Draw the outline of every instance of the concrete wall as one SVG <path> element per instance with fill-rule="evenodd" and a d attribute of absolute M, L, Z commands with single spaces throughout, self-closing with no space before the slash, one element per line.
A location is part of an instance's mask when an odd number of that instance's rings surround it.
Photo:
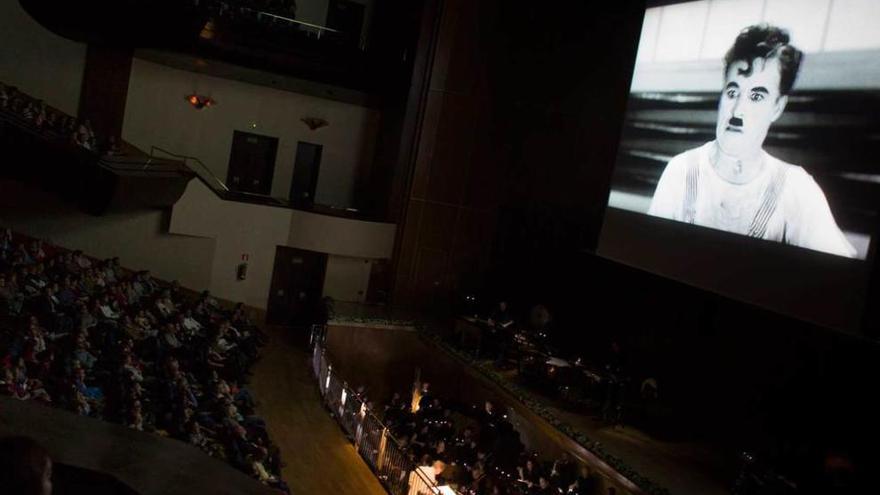
<path fill-rule="evenodd" d="M 211 289 L 218 297 L 243 302 L 257 308 L 266 308 L 277 245 L 288 246 L 330 254 L 328 265 L 331 282 L 325 284 L 325 292 L 348 297 L 360 290 L 365 292 L 369 279 L 369 270 L 363 267 L 369 259 L 391 258 L 395 225 L 331 217 L 295 210 L 221 200 L 198 180 L 192 180 L 182 198 L 173 207 L 169 227 L 169 233 L 213 239 L 216 243 L 211 265 Z M 236 279 L 236 268 L 242 259 L 242 255 L 248 255 L 248 277 L 244 281 Z"/>
<path fill-rule="evenodd" d="M 2 180 L 0 186 L 0 224 L 29 235 L 45 239 L 66 248 L 83 250 L 87 254 L 100 258 L 119 257 L 124 266 L 134 269 L 149 269 L 159 278 L 179 281 L 183 286 L 196 290 L 208 289 L 221 298 L 245 303 L 252 307 L 265 309 L 271 280 L 276 246 L 286 245 L 308 249 L 297 242 L 294 218 L 305 213 L 287 209 L 222 201 L 197 180 L 192 181 L 184 196 L 170 212 L 151 210 L 94 216 L 83 213 L 49 193 L 12 181 Z M 373 258 L 390 258 L 395 226 L 388 224 L 372 224 L 379 233 L 366 229 L 363 239 L 353 239 L 348 235 L 324 242 L 329 254 L 323 293 L 341 301 L 362 302 L 366 292 Z M 331 221 L 342 220 L 336 227 L 341 232 L 358 231 L 361 221 L 321 217 Z M 243 253 L 249 255 L 248 278 L 242 282 L 236 278 L 236 269 Z M 382 231 L 391 237 L 380 242 L 389 247 L 383 252 L 371 239 L 382 238 Z M 343 251 L 354 255 L 335 255 L 333 251 Z"/>
<path fill-rule="evenodd" d="M 297 248 L 342 256 L 374 259 L 391 258 L 396 227 L 394 224 L 362 221 L 327 216 L 297 210 L 291 218 L 289 245 Z"/>
<path fill-rule="evenodd" d="M 196 157 L 205 163 L 219 179 L 226 181 L 233 134 L 237 130 L 279 138 L 279 143 L 271 192 L 274 197 L 287 198 L 290 190 L 297 144 L 301 141 L 323 145 L 323 151 L 315 199 L 316 203 L 351 207 L 358 171 L 371 164 L 380 115 L 377 111 L 354 105 L 171 68 L 135 58 L 132 67 L 123 132 L 124 139 L 145 150 L 155 145 L 176 153 Z M 197 111 L 184 101 L 184 96 L 193 92 L 213 97 L 219 104 L 208 109 Z M 328 120 L 329 126 L 312 131 L 301 121 L 302 117 L 318 117 Z"/>
<path fill-rule="evenodd" d="M 372 263 L 369 259 L 330 255 L 328 259 L 323 290 L 323 295 L 332 298 L 336 301 L 361 303 L 365 301 Z"/>
<path fill-rule="evenodd" d="M 17 0 L 2 0 L 0 4 L 0 82 L 17 87 L 21 90 L 69 114 L 76 115 L 78 108 L 83 73 L 85 65 L 86 45 L 70 41 L 51 33 L 33 20 L 21 7 Z"/>
<path fill-rule="evenodd" d="M 100 258 L 119 257 L 123 266 L 133 269 L 150 269 L 157 278 L 180 281 L 183 286 L 196 290 L 210 288 L 215 245 L 214 239 L 166 234 L 167 215 L 163 212 L 151 210 L 95 217 L 78 211 L 75 206 L 65 203 L 52 194 L 13 181 L 3 180 L 0 185 L 0 224 L 31 236 L 49 240 L 53 243 L 71 249 L 80 249 L 90 255 Z"/>

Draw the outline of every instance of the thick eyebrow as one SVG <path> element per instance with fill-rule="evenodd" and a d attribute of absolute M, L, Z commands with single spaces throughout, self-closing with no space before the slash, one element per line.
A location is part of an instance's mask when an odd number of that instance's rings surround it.
<path fill-rule="evenodd" d="M 735 82 L 731 81 L 725 86 L 725 90 L 733 88 L 738 89 L 739 87 L 739 85 Z"/>
<path fill-rule="evenodd" d="M 769 95 L 769 92 L 767 88 L 763 87 L 754 87 L 756 88 L 752 88 L 752 92 L 764 93 L 765 95 Z"/>

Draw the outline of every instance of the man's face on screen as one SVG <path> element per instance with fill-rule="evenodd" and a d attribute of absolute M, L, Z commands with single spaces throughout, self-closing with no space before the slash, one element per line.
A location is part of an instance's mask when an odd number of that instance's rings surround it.
<path fill-rule="evenodd" d="M 743 160 L 754 158 L 761 149 L 771 124 L 781 115 L 788 98 L 780 95 L 780 78 L 779 61 L 775 58 L 765 59 L 759 58 L 753 62 L 751 71 L 747 76 L 740 71 L 747 68 L 746 62 L 738 61 L 731 64 L 725 79 L 725 85 L 720 98 L 716 135 L 717 142 L 724 153 Z"/>

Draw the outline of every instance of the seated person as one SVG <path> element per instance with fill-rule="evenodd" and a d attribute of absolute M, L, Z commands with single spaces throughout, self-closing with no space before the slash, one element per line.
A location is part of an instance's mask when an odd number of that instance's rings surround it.
<path fill-rule="evenodd" d="M 532 487 L 539 484 L 539 480 L 543 475 L 542 471 L 536 462 L 533 456 L 526 457 L 525 464 L 517 467 L 517 471 L 519 476 L 518 480 L 524 483 L 529 487 Z"/>
<path fill-rule="evenodd" d="M 20 313 L 24 302 L 24 295 L 19 292 L 15 287 L 7 283 L 7 278 L 5 274 L 0 273 L 0 302 L 4 303 L 10 313 L 15 314 Z"/>

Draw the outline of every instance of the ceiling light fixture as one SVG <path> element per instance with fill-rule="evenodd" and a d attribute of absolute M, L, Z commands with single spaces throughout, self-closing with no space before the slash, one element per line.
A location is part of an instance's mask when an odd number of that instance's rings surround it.
<path fill-rule="evenodd" d="M 208 107 L 210 107 L 217 104 L 216 100 L 215 100 L 209 96 L 198 95 L 194 93 L 185 96 L 185 100 L 194 108 L 198 110 Z"/>
<path fill-rule="evenodd" d="M 329 122 L 323 118 L 311 117 L 305 117 L 300 120 L 303 122 L 309 127 L 309 129 L 313 131 L 322 127 L 328 126 Z"/>

